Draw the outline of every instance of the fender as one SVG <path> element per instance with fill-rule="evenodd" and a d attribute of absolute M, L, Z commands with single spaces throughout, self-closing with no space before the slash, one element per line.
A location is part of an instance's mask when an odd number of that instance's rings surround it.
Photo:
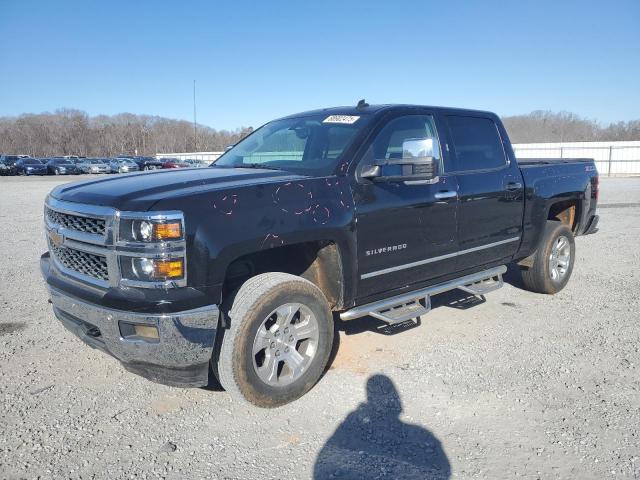
<path fill-rule="evenodd" d="M 325 177 L 317 178 L 299 177 L 293 180 L 281 181 L 214 191 L 207 191 L 189 196 L 182 206 L 188 233 L 187 246 L 188 253 L 187 268 L 190 286 L 199 289 L 206 289 L 216 302 L 222 301 L 222 287 L 228 267 L 235 260 L 246 255 L 311 242 L 323 242 L 336 245 L 341 264 L 343 290 L 341 304 L 352 305 L 357 275 L 354 203 L 347 177 Z M 163 205 L 161 200 L 154 208 L 161 209 Z M 170 203 L 176 209 L 175 198 Z"/>

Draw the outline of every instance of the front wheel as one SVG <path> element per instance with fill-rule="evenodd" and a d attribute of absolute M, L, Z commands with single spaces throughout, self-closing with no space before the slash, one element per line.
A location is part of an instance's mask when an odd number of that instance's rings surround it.
<path fill-rule="evenodd" d="M 532 268 L 522 268 L 522 278 L 526 289 L 537 293 L 554 294 L 563 289 L 568 282 L 573 269 L 575 257 L 575 245 L 573 233 L 568 226 L 558 221 L 547 221 L 543 237 L 540 242 L 538 249 L 534 255 Z"/>
<path fill-rule="evenodd" d="M 318 287 L 303 278 L 283 273 L 265 273 L 251 278 L 242 285 L 235 297 L 228 315 L 230 326 L 224 331 L 217 362 L 217 372 L 221 385 L 234 397 L 265 408 L 280 406 L 299 398 L 312 388 L 322 375 L 328 361 L 333 341 L 333 318 L 326 299 Z"/>

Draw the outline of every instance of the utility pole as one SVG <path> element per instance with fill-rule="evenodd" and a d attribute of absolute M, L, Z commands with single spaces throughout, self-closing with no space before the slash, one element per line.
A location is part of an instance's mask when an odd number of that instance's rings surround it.
<path fill-rule="evenodd" d="M 196 82 L 194 78 L 193 85 L 193 115 L 194 137 L 194 151 L 197 151 L 197 132 L 196 111 Z"/>

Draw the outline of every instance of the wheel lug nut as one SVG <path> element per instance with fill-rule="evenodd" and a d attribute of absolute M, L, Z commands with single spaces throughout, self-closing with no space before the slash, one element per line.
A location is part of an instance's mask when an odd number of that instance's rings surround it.
<path fill-rule="evenodd" d="M 287 334 L 289 332 L 289 328 L 288 327 L 284 329 L 284 333 Z"/>
<path fill-rule="evenodd" d="M 289 347 L 285 347 L 284 351 L 286 352 L 284 353 L 288 353 L 289 351 Z"/>
<path fill-rule="evenodd" d="M 270 345 L 271 350 L 272 349 L 275 348 L 275 342 L 272 342 Z"/>
<path fill-rule="evenodd" d="M 274 335 L 277 336 L 279 336 L 279 331 L 276 331 Z"/>
<path fill-rule="evenodd" d="M 280 351 L 278 350 L 276 350 L 275 355 L 277 357 L 281 356 L 280 355 Z"/>
<path fill-rule="evenodd" d="M 294 338 L 293 336 L 290 336 L 289 339 L 290 342 L 293 342 Z"/>

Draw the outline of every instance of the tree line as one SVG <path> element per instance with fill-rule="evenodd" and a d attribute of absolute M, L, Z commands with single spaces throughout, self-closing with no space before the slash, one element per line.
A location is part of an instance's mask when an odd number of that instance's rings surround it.
<path fill-rule="evenodd" d="M 596 121 L 583 118 L 575 114 L 567 112 L 535 111 L 525 115 L 504 117 L 503 121 L 508 132 L 510 138 L 513 143 L 564 142 L 603 141 L 621 141 L 640 140 L 640 120 L 612 123 L 603 127 Z"/>
<path fill-rule="evenodd" d="M 243 127 L 232 131 L 215 129 L 198 124 L 195 133 L 191 122 L 154 116 L 125 113 L 111 116 L 103 115 L 91 117 L 80 110 L 60 109 L 53 113 L 25 114 L 15 117 L 0 117 L 0 154 L 27 154 L 37 157 L 60 155 L 103 156 L 113 156 L 121 154 L 153 155 L 157 153 L 207 151 L 221 151 L 228 145 L 236 142 L 253 131 L 252 127 Z M 595 121 L 583 118 L 568 112 L 535 111 L 529 114 L 502 118 L 513 143 L 577 141 L 597 141 L 640 140 L 640 120 L 613 123 L 604 127 Z"/>
<path fill-rule="evenodd" d="M 24 114 L 17 117 L 0 117 L 0 153 L 21 154 L 28 154 L 35 157 L 42 157 L 60 155 L 75 155 L 93 157 L 109 157 L 121 154 L 152 156 L 157 153 L 168 152 L 221 151 L 228 145 L 235 143 L 253 131 L 251 127 L 245 127 L 230 131 L 226 130 L 218 130 L 198 124 L 194 132 L 194 124 L 187 121 L 171 119 L 155 116 L 124 113 L 111 116 L 103 115 L 91 117 L 81 110 L 60 109 L 53 113 L 31 114 Z"/>

